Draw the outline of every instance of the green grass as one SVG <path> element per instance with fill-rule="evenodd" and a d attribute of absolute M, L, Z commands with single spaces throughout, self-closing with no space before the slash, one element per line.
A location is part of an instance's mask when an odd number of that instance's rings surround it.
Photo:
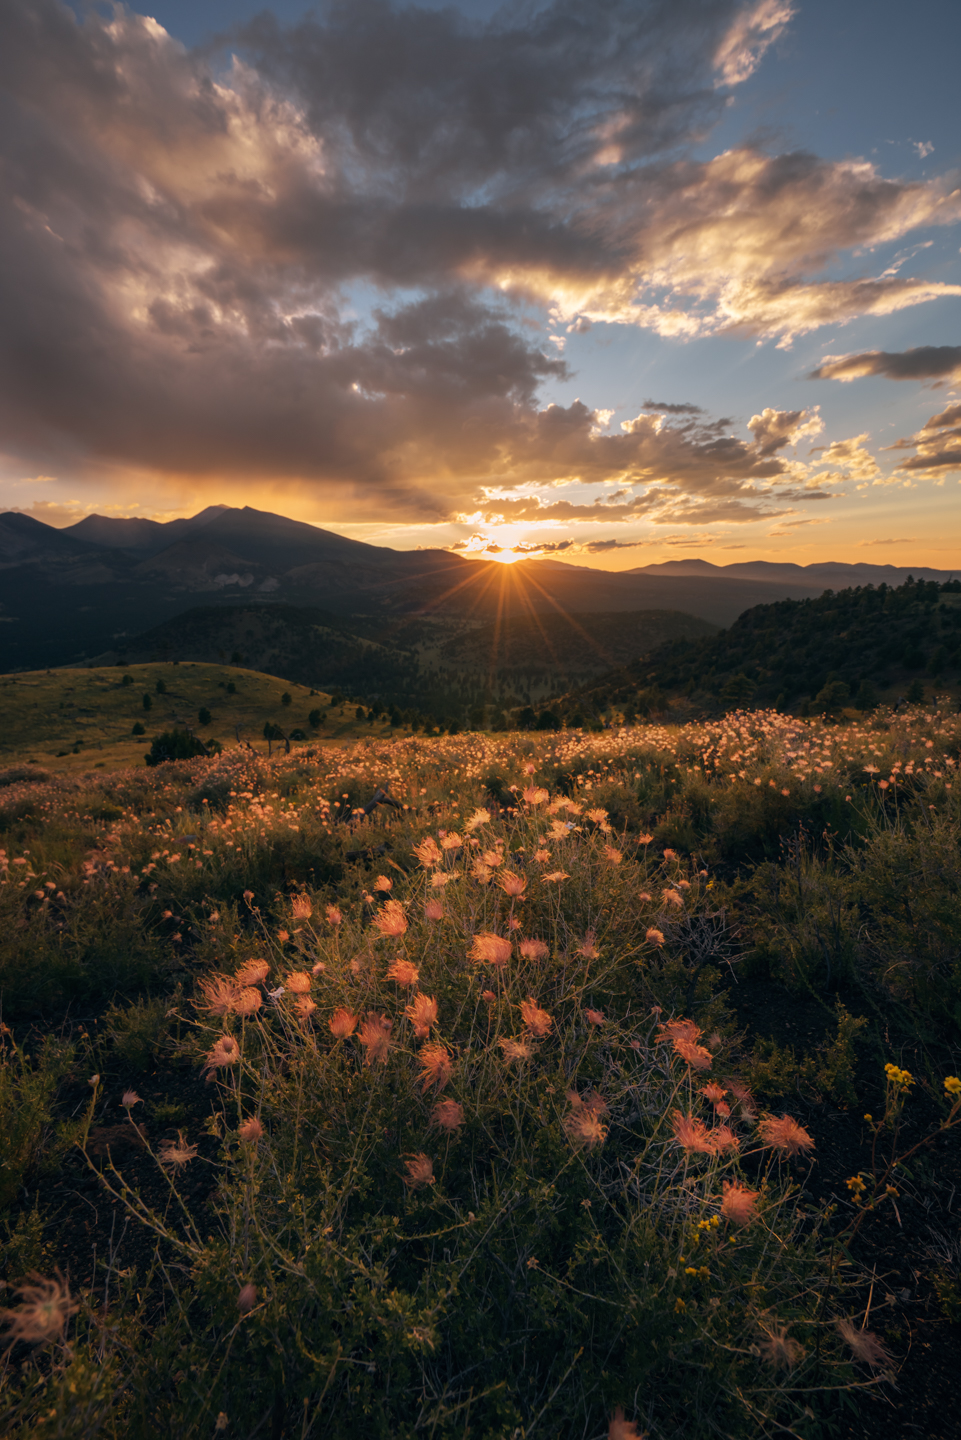
<path fill-rule="evenodd" d="M 331 707 L 330 695 L 267 674 L 233 666 L 162 662 L 119 667 L 67 668 L 0 676 L 0 759 L 8 767 L 34 760 L 46 770 L 75 772 L 98 767 L 110 769 L 142 763 L 153 735 L 188 724 L 203 741 L 218 740 L 225 746 L 247 741 L 266 752 L 263 728 L 268 720 L 285 730 L 302 729 L 312 744 L 347 743 L 363 735 L 382 734 L 386 726 L 356 722 L 354 706 Z M 328 712 L 326 722 L 316 730 L 309 725 L 309 713 L 315 709 Z M 197 716 L 203 707 L 211 713 L 210 724 L 201 725 Z M 141 737 L 130 733 L 138 721 L 146 730 Z M 144 710 L 143 695 L 150 696 L 151 708 Z M 284 692 L 291 696 L 290 706 L 282 704 Z M 157 692 L 158 681 L 165 685 L 166 693 Z M 130 675 L 132 683 L 124 685 L 123 676 Z"/>

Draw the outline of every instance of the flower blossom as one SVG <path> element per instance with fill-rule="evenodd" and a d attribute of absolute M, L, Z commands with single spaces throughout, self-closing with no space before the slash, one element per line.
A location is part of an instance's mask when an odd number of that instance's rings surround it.
<path fill-rule="evenodd" d="M 782 1151 L 792 1157 L 798 1155 L 803 1151 L 813 1149 L 815 1142 L 808 1132 L 791 1117 L 786 1114 L 779 1117 L 768 1116 L 761 1121 L 758 1129 L 760 1137 L 765 1144 Z"/>
<path fill-rule="evenodd" d="M 253 1116 L 242 1122 L 238 1129 L 239 1138 L 244 1142 L 252 1143 L 262 1138 L 264 1131 L 263 1126 L 258 1117 Z"/>
<path fill-rule="evenodd" d="M 403 935 L 407 928 L 407 917 L 404 913 L 404 909 L 399 900 L 388 900 L 384 907 L 374 918 L 374 923 L 382 935 L 398 936 Z"/>
<path fill-rule="evenodd" d="M 775 1368 L 792 1370 L 805 1353 L 803 1346 L 789 1335 L 786 1327 L 775 1325 L 766 1334 L 766 1340 L 760 1345 L 761 1353 Z"/>
<path fill-rule="evenodd" d="M 356 1029 L 359 1022 L 358 1017 L 343 1007 L 338 1007 L 333 1013 L 329 1022 L 329 1028 L 335 1039 L 345 1039 L 350 1037 Z"/>
<path fill-rule="evenodd" d="M 235 1013 L 243 1018 L 251 1015 L 261 1008 L 263 1002 L 263 998 L 259 990 L 251 986 L 246 986 L 238 991 L 235 1002 Z"/>
<path fill-rule="evenodd" d="M 235 973 L 234 979 L 239 986 L 252 986 L 264 982 L 269 972 L 269 966 L 267 960 L 256 958 L 251 958 L 242 965 Z"/>
<path fill-rule="evenodd" d="M 433 1086 L 441 1090 L 449 1081 L 453 1072 L 453 1059 L 448 1049 L 441 1043 L 433 1043 L 422 1046 L 418 1056 L 421 1067 L 419 1078 L 424 1091 Z"/>
<path fill-rule="evenodd" d="M 232 1036 L 222 1035 L 208 1052 L 206 1058 L 205 1070 L 208 1074 L 216 1069 L 236 1064 L 240 1059 L 240 1049 L 237 1041 Z"/>
<path fill-rule="evenodd" d="M 237 984 L 221 975 L 202 979 L 199 986 L 203 999 L 200 1007 L 208 1013 L 220 1017 L 234 1013 L 238 990 Z"/>
<path fill-rule="evenodd" d="M 453 1099 L 447 1098 L 437 1103 L 433 1108 L 431 1115 L 432 1124 L 449 1133 L 455 1133 L 464 1122 L 464 1113 L 463 1106 Z"/>
<path fill-rule="evenodd" d="M 437 1001 L 432 997 L 422 994 L 417 994 L 411 1003 L 405 1007 L 405 1015 L 413 1023 L 415 1037 L 421 1039 L 427 1038 L 431 1027 L 436 1024 L 438 1016 Z"/>
<path fill-rule="evenodd" d="M 534 999 L 530 997 L 520 1005 L 521 1014 L 528 1032 L 538 1038 L 546 1037 L 553 1027 L 553 1020 L 549 1013 L 538 1007 Z"/>
<path fill-rule="evenodd" d="M 869 1365 L 872 1369 L 883 1368 L 893 1364 L 893 1358 L 889 1350 L 874 1332 L 858 1329 L 850 1319 L 844 1318 L 837 1322 L 838 1331 L 850 1349 L 855 1359 Z"/>
<path fill-rule="evenodd" d="M 508 895 L 512 897 L 522 897 L 527 884 L 527 878 L 512 871 L 504 870 L 496 878 L 497 885 Z"/>
<path fill-rule="evenodd" d="M 509 1063 L 516 1061 L 521 1061 L 529 1059 L 532 1053 L 531 1047 L 528 1043 L 508 1038 L 501 1038 L 498 1042 L 503 1051 L 505 1060 Z"/>
<path fill-rule="evenodd" d="M 444 910 L 442 901 L 438 899 L 433 899 L 426 902 L 424 908 L 425 919 L 432 922 L 442 919 L 444 915 Z"/>
<path fill-rule="evenodd" d="M 313 911 L 312 903 L 310 897 L 301 893 L 293 896 L 291 902 L 292 917 L 296 920 L 306 920 L 311 918 Z"/>
<path fill-rule="evenodd" d="M 21 1284 L 16 1291 L 22 1302 L 17 1308 L 0 1310 L 0 1319 L 6 1324 L 9 1343 L 20 1342 L 35 1345 L 42 1344 L 63 1335 L 67 1320 L 80 1308 L 71 1296 L 68 1284 L 58 1270 L 54 1279 L 46 1279 L 35 1273 L 31 1274 L 28 1282 Z"/>
<path fill-rule="evenodd" d="M 714 1138 L 701 1120 L 689 1114 L 685 1115 L 675 1109 L 672 1115 L 672 1126 L 676 1143 L 687 1153 L 700 1153 L 710 1155 L 715 1154 L 715 1145 Z"/>
<path fill-rule="evenodd" d="M 609 1424 L 608 1440 L 646 1440 L 646 1436 L 639 1431 L 634 1422 L 625 1419 L 623 1407 L 618 1406 L 615 1410 Z"/>
<path fill-rule="evenodd" d="M 539 939 L 528 939 L 520 943 L 519 948 L 520 953 L 524 958 L 534 961 L 539 961 L 548 958 L 550 952 L 547 944 Z"/>
<path fill-rule="evenodd" d="M 583 1097 L 572 1091 L 568 1091 L 566 1097 L 572 1108 L 570 1113 L 564 1118 L 563 1127 L 569 1138 L 576 1146 L 588 1148 L 601 1144 L 607 1138 L 608 1128 L 602 1121 L 601 1117 L 606 1113 L 607 1107 L 606 1102 L 599 1096 L 593 1093 Z"/>
<path fill-rule="evenodd" d="M 358 1036 L 365 1050 L 365 1064 L 385 1063 L 389 1052 L 391 1040 L 392 1023 L 387 1017 L 370 1011 L 358 1032 Z"/>
<path fill-rule="evenodd" d="M 410 1157 L 406 1163 L 406 1174 L 403 1178 L 405 1184 L 414 1189 L 424 1185 L 431 1185 L 435 1183 L 436 1178 L 433 1173 L 432 1161 L 425 1153 L 419 1153 Z"/>
<path fill-rule="evenodd" d="M 341 925 L 343 918 L 342 913 L 337 906 L 330 904 L 325 907 L 325 914 L 328 921 L 335 928 Z"/>
<path fill-rule="evenodd" d="M 415 986 L 419 979 L 419 970 L 413 963 L 403 958 L 397 957 L 387 970 L 387 977 L 404 986 Z"/>
<path fill-rule="evenodd" d="M 158 1153 L 158 1158 L 161 1165 L 176 1171 L 183 1169 L 192 1159 L 196 1157 L 198 1148 L 196 1144 L 187 1144 L 182 1133 L 178 1131 L 177 1141 L 167 1140 L 162 1141 Z"/>
<path fill-rule="evenodd" d="M 469 953 L 469 958 L 483 961 L 499 968 L 505 966 L 511 956 L 512 951 L 511 942 L 507 939 L 488 932 L 481 932 L 474 937 L 473 944 Z"/>
<path fill-rule="evenodd" d="M 721 1214 L 737 1226 L 744 1227 L 753 1221 L 758 1213 L 756 1203 L 759 1192 L 751 1190 L 738 1182 L 724 1181 L 721 1205 Z"/>
<path fill-rule="evenodd" d="M 433 868 L 441 863 L 442 853 L 434 840 L 431 836 L 427 836 L 417 845 L 413 847 L 413 852 L 420 862 L 423 868 Z"/>
<path fill-rule="evenodd" d="M 286 977 L 285 984 L 287 990 L 294 994 L 301 995 L 309 993 L 311 986 L 311 976 L 305 972 L 293 972 Z"/>

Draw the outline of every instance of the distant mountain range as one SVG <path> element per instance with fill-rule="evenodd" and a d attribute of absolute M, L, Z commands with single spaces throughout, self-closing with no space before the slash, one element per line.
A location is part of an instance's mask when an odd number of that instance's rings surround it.
<path fill-rule="evenodd" d="M 457 633 L 465 623 L 491 623 L 535 615 L 659 611 L 681 612 L 724 627 L 749 607 L 785 598 L 807 598 L 844 585 L 896 583 L 909 572 L 885 566 L 712 565 L 704 561 L 681 561 L 616 573 L 546 561 L 524 561 L 508 566 L 436 550 L 400 551 L 361 542 L 268 512 L 215 505 L 190 518 L 165 522 L 92 516 L 60 530 L 17 512 L 0 513 L 0 671 L 70 664 L 124 648 L 134 638 L 199 605 L 227 607 L 257 603 L 321 609 L 355 629 L 361 621 L 379 634 L 417 618 L 437 626 L 439 643 Z M 913 573 L 926 578 L 948 578 L 947 573 L 916 567 Z"/>

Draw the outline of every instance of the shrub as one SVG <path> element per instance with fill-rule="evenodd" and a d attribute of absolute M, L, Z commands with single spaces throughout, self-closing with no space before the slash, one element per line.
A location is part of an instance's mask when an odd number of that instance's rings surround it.
<path fill-rule="evenodd" d="M 198 738 L 183 730 L 175 729 L 155 737 L 144 762 L 151 767 L 172 761 L 190 759 L 208 753 L 207 748 Z"/>

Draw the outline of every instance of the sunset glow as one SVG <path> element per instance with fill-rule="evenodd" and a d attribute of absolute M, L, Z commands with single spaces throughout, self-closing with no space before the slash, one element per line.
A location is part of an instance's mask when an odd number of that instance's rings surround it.
<path fill-rule="evenodd" d="M 961 207 L 951 59 L 961 41 L 961 12 L 947 0 L 931 0 L 921 27 L 905 9 L 880 26 L 866 0 L 835 10 L 824 0 L 614 0 L 600 12 L 563 0 L 511 11 L 488 0 L 362 3 L 305 12 L 300 0 L 274 0 L 255 26 L 253 0 L 159 0 L 149 16 L 43 0 L 9 0 L 0 33 L 7 58 L 5 164 L 0 505 L 62 527 L 92 512 L 172 519 L 216 503 L 267 510 L 399 549 L 444 548 L 509 565 L 526 555 L 615 570 L 678 558 L 872 561 L 951 567 L 960 561 L 957 488 L 961 477 Z M 875 83 L 895 65 L 897 87 Z"/>

